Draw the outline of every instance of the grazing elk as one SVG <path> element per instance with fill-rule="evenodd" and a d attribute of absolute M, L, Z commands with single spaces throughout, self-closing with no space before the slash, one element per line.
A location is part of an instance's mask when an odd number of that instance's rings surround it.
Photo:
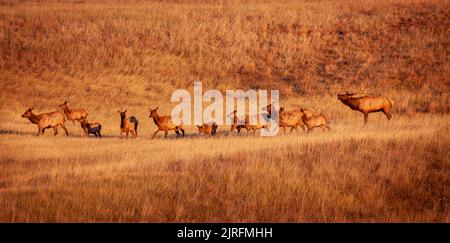
<path fill-rule="evenodd" d="M 121 119 L 120 128 L 121 130 L 120 135 L 122 138 L 123 133 L 127 133 L 126 134 L 127 139 L 130 132 L 135 139 L 137 137 L 138 121 L 136 117 L 132 116 L 128 118 L 127 118 L 126 114 L 127 110 L 126 110 L 122 112 L 119 109 L 118 113 L 119 111 Z"/>
<path fill-rule="evenodd" d="M 182 126 L 182 124 L 178 125 L 175 125 L 172 121 L 171 117 L 169 116 L 159 116 L 157 112 L 157 111 L 159 107 L 155 108 L 157 109 L 150 109 L 150 113 L 149 117 L 152 118 L 155 124 L 158 128 L 154 133 L 152 137 L 152 139 L 154 138 L 156 134 L 160 131 L 164 131 L 165 132 L 165 136 L 163 137 L 167 137 L 168 133 L 168 131 L 173 130 L 176 132 L 178 138 L 181 130 L 183 136 L 185 136 L 185 131 Z"/>
<path fill-rule="evenodd" d="M 323 114 L 315 115 L 315 111 L 310 108 L 300 108 L 301 112 L 303 113 L 302 118 L 303 122 L 306 126 L 308 129 L 308 133 L 312 131 L 315 127 L 321 127 L 324 131 L 325 129 L 330 130 L 330 128 L 327 122 L 327 117 Z"/>
<path fill-rule="evenodd" d="M 218 126 L 215 122 L 207 124 L 206 123 L 200 126 L 198 125 L 197 124 L 199 135 L 205 134 L 203 135 L 210 135 L 208 134 L 214 135 L 216 133 Z"/>
<path fill-rule="evenodd" d="M 54 135 L 57 135 L 58 133 L 57 127 L 60 126 L 64 129 L 67 136 L 69 136 L 68 133 L 67 129 L 65 126 L 65 118 L 63 113 L 59 111 L 49 112 L 50 113 L 35 114 L 32 112 L 33 108 L 28 108 L 22 115 L 23 118 L 28 118 L 32 124 L 37 124 L 38 128 L 38 131 L 37 136 L 41 135 L 43 134 L 45 129 L 52 128 L 54 129 Z"/>
<path fill-rule="evenodd" d="M 364 95 L 361 97 L 353 97 L 361 92 L 355 93 L 351 93 L 347 92 L 344 94 L 338 94 L 337 97 L 342 103 L 349 107 L 353 110 L 359 111 L 364 114 L 364 125 L 367 125 L 368 117 L 369 113 L 378 112 L 383 112 L 386 116 L 389 121 L 393 115 L 390 112 L 393 105 L 393 101 L 389 97 L 383 96 L 370 96 Z M 365 90 L 364 93 L 368 93 Z"/>
<path fill-rule="evenodd" d="M 88 114 L 85 109 L 76 109 L 72 110 L 68 108 L 67 101 L 66 100 L 63 104 L 59 105 L 63 110 L 68 120 L 73 121 L 71 122 L 75 123 L 75 121 L 79 121 L 81 123 L 80 119 L 84 119 L 86 118 Z"/>
<path fill-rule="evenodd" d="M 232 130 L 237 129 L 238 133 L 239 134 L 242 128 L 245 128 L 247 130 L 247 134 L 249 134 L 251 132 L 255 135 L 257 130 L 268 127 L 266 124 L 258 123 L 254 125 L 251 125 L 250 122 L 250 118 L 248 114 L 245 115 L 245 118 L 244 125 L 238 125 L 238 121 L 237 112 L 235 109 L 233 112 L 233 124 L 231 127 L 231 131 L 234 131 Z"/>
<path fill-rule="evenodd" d="M 283 132 L 286 132 L 286 127 L 290 127 L 290 133 L 294 130 L 300 131 L 297 128 L 300 127 L 305 131 L 306 131 L 306 127 L 302 119 L 302 117 L 303 113 L 299 110 L 295 110 L 287 111 L 286 112 L 284 107 L 280 107 L 279 112 L 278 110 L 279 118 L 279 127 L 283 127 Z M 270 104 L 265 108 L 267 108 L 268 118 L 270 118 L 272 114 L 271 113 L 271 104 Z"/>
<path fill-rule="evenodd" d="M 85 135 L 88 136 L 90 135 L 88 134 L 93 134 L 97 137 L 101 137 L 101 127 L 102 127 L 100 123 L 89 123 L 86 119 L 82 118 L 84 119 L 80 119 L 81 126 L 85 132 Z"/>

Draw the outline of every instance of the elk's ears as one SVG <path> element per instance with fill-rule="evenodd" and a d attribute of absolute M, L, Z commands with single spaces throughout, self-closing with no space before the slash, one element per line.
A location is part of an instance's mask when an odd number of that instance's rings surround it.
<path fill-rule="evenodd" d="M 64 104 L 67 104 L 67 101 L 65 101 Z"/>
<path fill-rule="evenodd" d="M 154 110 L 157 111 L 159 107 L 159 106 Z"/>

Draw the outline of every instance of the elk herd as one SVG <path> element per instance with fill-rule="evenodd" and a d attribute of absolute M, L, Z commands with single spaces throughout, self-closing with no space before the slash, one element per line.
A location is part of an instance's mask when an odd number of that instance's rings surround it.
<path fill-rule="evenodd" d="M 22 115 L 23 118 L 27 118 L 30 122 L 38 126 L 37 136 L 42 135 L 46 129 L 52 128 L 54 131 L 54 135 L 58 135 L 58 127 L 62 127 L 68 137 L 69 135 L 68 131 L 65 125 L 65 120 L 71 120 L 75 125 L 75 121 L 79 122 L 84 132 L 85 136 L 92 134 L 97 137 L 101 137 L 101 124 L 96 122 L 91 124 L 87 119 L 88 113 L 85 109 L 70 109 L 66 100 L 63 104 L 59 105 L 62 111 L 55 111 L 47 113 L 34 114 L 32 108 L 27 109 Z M 283 106 L 278 110 L 279 126 L 286 133 L 286 128 L 290 128 L 291 132 L 300 128 L 304 131 L 309 133 L 315 128 L 320 128 L 324 130 L 330 130 L 327 117 L 323 114 L 317 114 L 313 109 L 304 107 L 298 109 L 286 110 Z M 362 92 L 338 94 L 337 99 L 353 110 L 361 112 L 364 116 L 364 126 L 367 122 L 369 113 L 378 112 L 383 112 L 389 121 L 392 117 L 391 110 L 394 102 L 389 98 L 385 96 L 371 96 L 367 95 L 367 90 Z M 177 125 L 173 123 L 170 116 L 159 116 L 158 107 L 150 110 L 149 118 L 152 119 L 157 128 L 152 137 L 153 139 L 159 131 L 165 132 L 164 137 L 167 137 L 169 131 L 174 131 L 178 136 L 185 135 L 185 130 L 182 125 Z M 251 125 L 249 121 L 249 116 L 238 118 L 236 109 L 231 115 L 233 116 L 233 122 L 231 126 L 231 132 L 237 130 L 238 135 L 244 128 L 248 134 L 255 134 L 257 130 L 268 127 L 266 124 L 261 124 Z M 127 117 L 127 110 L 123 111 L 119 110 L 120 118 L 120 136 L 126 135 L 126 138 L 131 133 L 132 137 L 136 138 L 138 134 L 138 119 L 134 116 Z M 214 135 L 217 131 L 218 125 L 215 123 L 206 123 L 201 125 L 197 125 L 199 135 Z M 269 118 L 273 115 L 270 103 L 266 108 L 268 113 L 265 115 Z"/>

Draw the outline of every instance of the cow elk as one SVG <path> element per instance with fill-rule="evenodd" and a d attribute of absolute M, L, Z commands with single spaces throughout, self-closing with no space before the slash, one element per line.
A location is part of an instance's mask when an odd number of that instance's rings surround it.
<path fill-rule="evenodd" d="M 391 110 L 393 105 L 393 101 L 389 97 L 385 96 L 368 96 L 366 91 L 362 91 L 355 93 L 351 93 L 347 92 L 344 94 L 338 94 L 337 97 L 341 102 L 352 109 L 360 112 L 364 114 L 364 125 L 367 125 L 368 117 L 369 113 L 379 112 L 383 112 L 386 116 L 389 121 L 392 117 Z M 360 95 L 362 92 L 364 95 L 360 97 L 355 97 L 356 95 Z"/>
<path fill-rule="evenodd" d="M 97 137 L 101 137 L 101 129 L 102 127 L 100 123 L 90 123 L 85 119 L 80 119 L 81 126 L 85 132 L 85 135 L 88 136 L 90 135 L 88 134 L 94 134 L 96 138 Z"/>
<path fill-rule="evenodd" d="M 286 127 L 290 127 L 290 133 L 294 130 L 300 131 L 297 128 L 300 127 L 305 131 L 306 131 L 306 127 L 302 119 L 302 117 L 303 113 L 299 110 L 295 110 L 285 111 L 285 107 L 280 107 L 279 112 L 278 110 L 279 120 L 279 127 L 283 127 L 283 132 L 286 132 Z M 270 104 L 266 107 L 267 109 L 268 117 L 270 118 L 272 114 L 271 111 L 271 104 Z"/>
<path fill-rule="evenodd" d="M 242 128 L 245 128 L 247 130 L 247 134 L 249 134 L 251 132 L 255 135 L 257 130 L 268 127 L 266 124 L 258 123 L 254 125 L 250 124 L 250 118 L 248 114 L 246 114 L 244 119 L 246 119 L 241 123 L 244 123 L 244 125 L 239 125 L 238 122 L 239 120 L 237 116 L 237 112 L 235 109 L 233 112 L 233 124 L 231 127 L 231 131 L 234 131 L 232 130 L 237 129 L 239 135 Z"/>
<path fill-rule="evenodd" d="M 155 108 L 157 109 L 150 109 L 150 113 L 149 117 L 152 118 L 155 124 L 158 128 L 154 133 L 152 137 L 152 139 L 154 138 L 156 134 L 160 131 L 164 131 L 165 132 L 165 136 L 163 137 L 167 137 L 168 133 L 168 131 L 173 130 L 174 130 L 177 135 L 178 138 L 181 130 L 183 136 L 185 136 L 185 131 L 182 126 L 182 124 L 176 125 L 172 122 L 172 120 L 170 116 L 159 116 L 157 112 L 157 111 L 159 107 Z"/>
<path fill-rule="evenodd" d="M 218 126 L 215 122 L 211 122 L 213 123 L 206 123 L 200 126 L 201 125 L 197 125 L 199 134 L 200 135 L 204 134 L 205 135 L 210 135 L 208 134 L 214 135 L 216 133 Z"/>
<path fill-rule="evenodd" d="M 118 113 L 119 111 L 121 119 L 120 128 L 120 135 L 122 138 L 123 132 L 124 134 L 125 132 L 127 139 L 130 132 L 135 139 L 137 137 L 138 121 L 136 117 L 132 116 L 128 118 L 127 118 L 126 114 L 127 110 L 126 110 L 122 112 L 119 109 Z"/>
<path fill-rule="evenodd" d="M 69 109 L 67 102 L 66 100 L 63 104 L 59 105 L 63 110 L 65 115 L 66 115 L 67 119 L 75 123 L 75 121 L 79 121 L 81 123 L 80 119 L 84 119 L 86 118 L 88 114 L 85 109 Z"/>
<path fill-rule="evenodd" d="M 302 118 L 303 122 L 306 126 L 308 130 L 308 133 L 312 131 L 315 127 L 319 127 L 323 129 L 324 130 L 330 130 L 327 117 L 323 114 L 315 115 L 315 111 L 310 108 L 300 108 L 301 112 L 303 113 Z"/>
<path fill-rule="evenodd" d="M 36 124 L 37 124 L 38 128 L 37 136 L 41 135 L 43 134 L 45 129 L 52 128 L 54 129 L 54 135 L 57 135 L 58 133 L 57 127 L 60 126 L 64 129 L 67 136 L 69 136 L 68 133 L 67 129 L 65 126 L 65 118 L 63 113 L 59 111 L 49 112 L 50 113 L 35 114 L 32 112 L 33 108 L 28 108 L 22 115 L 23 118 L 25 118 L 29 119 L 31 123 Z"/>

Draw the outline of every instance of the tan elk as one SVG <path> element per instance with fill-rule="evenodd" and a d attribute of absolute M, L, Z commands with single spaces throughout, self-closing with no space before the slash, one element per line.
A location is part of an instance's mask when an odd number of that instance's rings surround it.
<path fill-rule="evenodd" d="M 306 126 L 308 130 L 308 133 L 312 131 L 314 128 L 319 127 L 323 129 L 324 130 L 330 130 L 327 117 L 323 114 L 315 115 L 315 111 L 310 108 L 303 108 L 303 107 L 300 109 L 303 114 L 302 117 L 303 122 Z"/>
<path fill-rule="evenodd" d="M 353 110 L 359 111 L 364 114 L 364 125 L 367 125 L 368 117 L 369 113 L 378 112 L 383 112 L 386 116 L 389 121 L 392 117 L 391 110 L 393 105 L 393 101 L 389 97 L 385 96 L 370 96 L 366 95 L 367 91 L 361 91 L 357 93 L 351 93 L 347 92 L 344 94 L 338 94 L 337 97 L 342 103 L 349 107 Z M 363 96 L 359 97 L 355 97 L 356 95 L 360 95 L 362 92 Z"/>
<path fill-rule="evenodd" d="M 239 134 L 243 127 L 244 128 L 248 131 L 247 132 L 248 135 L 251 131 L 255 136 L 257 130 L 268 127 L 267 125 L 260 122 L 254 125 L 250 124 L 250 118 L 248 114 L 246 114 L 244 118 L 245 120 L 241 122 L 245 124 L 241 125 L 237 125 L 239 120 L 237 116 L 237 112 L 235 109 L 233 112 L 233 124 L 231 127 L 231 131 L 234 131 L 232 130 L 237 129 L 238 133 Z"/>
<path fill-rule="evenodd" d="M 54 135 L 57 135 L 58 133 L 57 127 L 60 126 L 64 129 L 67 136 L 69 136 L 67 129 L 65 126 L 65 118 L 63 113 L 59 111 L 49 112 L 50 113 L 35 114 L 32 112 L 33 108 L 28 108 L 22 115 L 23 118 L 25 118 L 29 119 L 31 123 L 36 124 L 37 124 L 38 128 L 37 136 L 41 135 L 43 134 L 45 129 L 52 128 L 54 129 Z"/>
<path fill-rule="evenodd" d="M 85 109 L 69 109 L 67 102 L 66 100 L 64 103 L 59 105 L 63 110 L 68 120 L 73 121 L 71 122 L 75 123 L 75 121 L 79 121 L 81 123 L 80 119 L 84 119 L 86 118 L 88 114 Z"/>
<path fill-rule="evenodd" d="M 290 127 L 290 133 L 294 130 L 300 131 L 297 128 L 300 127 L 305 131 L 306 131 L 306 127 L 302 119 L 302 117 L 303 113 L 299 110 L 294 110 L 286 111 L 284 107 L 280 107 L 279 112 L 278 110 L 279 120 L 279 127 L 283 127 L 283 132 L 286 132 L 286 127 Z M 271 111 L 271 104 L 270 104 L 266 107 L 267 109 L 268 117 L 270 118 L 272 114 Z"/>
<path fill-rule="evenodd" d="M 214 135 L 216 133 L 218 126 L 215 122 L 211 122 L 213 123 L 206 123 L 200 126 L 201 125 L 197 125 L 199 134 L 200 135 L 204 134 L 205 135 L 210 135 L 208 134 Z"/>
<path fill-rule="evenodd" d="M 159 107 L 155 108 L 157 109 L 150 109 L 150 113 L 149 117 L 152 118 L 155 124 L 158 128 L 154 133 L 152 137 L 152 139 L 154 138 L 156 134 L 160 131 L 164 131 L 165 132 L 165 136 L 163 137 L 167 137 L 168 133 L 168 131 L 173 130 L 174 130 L 177 135 L 177 138 L 180 134 L 180 130 L 181 131 L 183 136 L 185 136 L 185 131 L 182 126 L 182 124 L 176 125 L 172 122 L 171 116 L 159 116 L 157 112 L 157 111 Z"/>
<path fill-rule="evenodd" d="M 119 113 L 121 118 L 120 129 L 120 136 L 122 137 L 124 132 L 126 135 L 126 137 L 127 139 L 130 132 L 135 139 L 137 137 L 138 121 L 136 117 L 132 116 L 128 118 L 127 119 L 126 111 L 127 113 L 127 108 L 126 110 L 122 112 L 119 109 L 118 113 Z"/>

